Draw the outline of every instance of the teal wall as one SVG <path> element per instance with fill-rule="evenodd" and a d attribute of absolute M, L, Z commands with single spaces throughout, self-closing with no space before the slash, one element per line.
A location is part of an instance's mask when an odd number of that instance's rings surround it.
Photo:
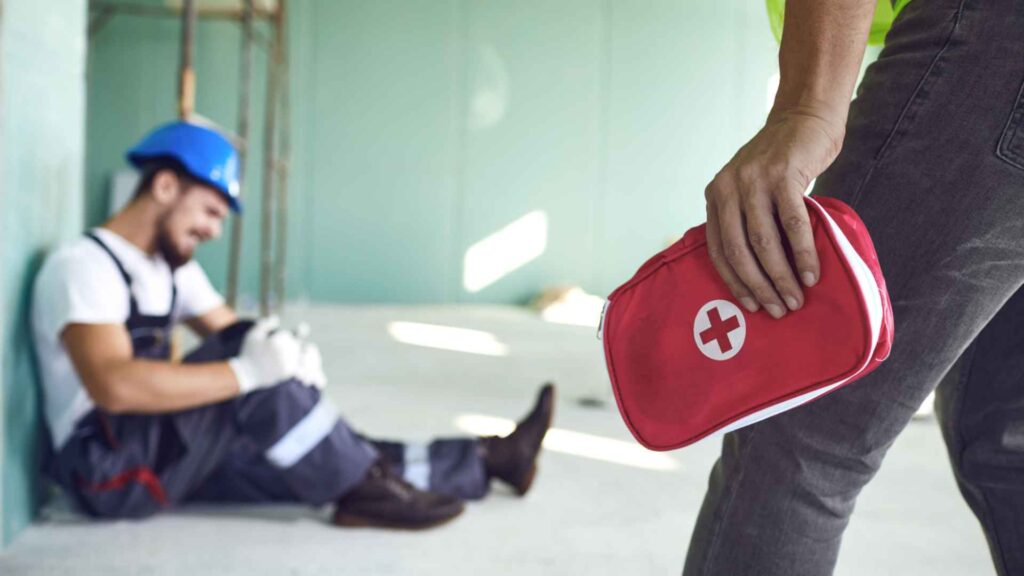
<path fill-rule="evenodd" d="M 28 314 L 31 281 L 45 251 L 61 240 L 80 231 L 83 223 L 82 186 L 85 100 L 86 3 L 82 0 L 52 0 L 44 3 L 31 0 L 2 0 L 0 22 L 0 300 L 0 446 L 0 508 L 2 519 L 0 545 L 8 543 L 30 520 L 38 498 L 35 480 L 38 463 L 40 409 L 33 356 L 30 349 Z"/>
<path fill-rule="evenodd" d="M 764 120 L 767 82 L 775 70 L 775 48 L 762 3 L 707 0 L 533 0 L 290 1 L 294 148 L 288 285 L 291 297 L 343 302 L 522 302 L 548 283 L 571 282 L 603 294 L 630 275 L 647 256 L 703 217 L 703 186 Z M 179 27 L 175 21 L 117 16 L 89 42 L 87 221 L 94 225 L 105 215 L 107 182 L 112 170 L 123 167 L 121 152 L 150 127 L 173 116 Z M 463 262 L 468 247 L 535 210 L 547 215 L 547 245 L 542 255 L 480 291 L 471 294 L 463 285 Z M 202 22 L 198 37 L 198 111 L 229 127 L 236 125 L 239 32 L 231 23 Z M 246 215 L 244 290 L 252 296 L 257 285 L 257 208 Z M 216 284 L 224 285 L 227 241 L 204 248 L 200 257 Z M 246 192 L 251 209 L 257 207 L 259 154 L 250 163 Z"/>

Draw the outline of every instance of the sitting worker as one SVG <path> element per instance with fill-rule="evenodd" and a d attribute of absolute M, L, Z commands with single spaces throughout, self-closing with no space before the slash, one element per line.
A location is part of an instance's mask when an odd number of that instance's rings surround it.
<path fill-rule="evenodd" d="M 441 439 L 423 447 L 368 440 L 354 433 L 320 392 L 324 379 L 317 347 L 300 334 L 279 329 L 273 319 L 240 323 L 191 256 L 200 243 L 218 237 L 228 211 L 240 212 L 236 151 L 222 135 L 207 127 L 177 121 L 161 127 L 144 138 L 126 157 L 142 174 L 134 199 L 101 227 L 57 250 L 45 262 L 34 287 L 33 332 L 42 378 L 46 415 L 55 451 L 47 470 L 84 512 L 97 517 L 143 517 L 188 501 L 250 502 L 289 501 L 318 506 L 333 503 L 335 524 L 416 529 L 442 524 L 461 513 L 464 500 L 484 497 L 493 478 L 502 481 L 522 496 L 532 484 L 541 443 L 553 416 L 554 388 L 543 387 L 534 408 L 508 437 Z M 172 361 L 169 333 L 180 320 L 207 340 L 183 362 Z"/>

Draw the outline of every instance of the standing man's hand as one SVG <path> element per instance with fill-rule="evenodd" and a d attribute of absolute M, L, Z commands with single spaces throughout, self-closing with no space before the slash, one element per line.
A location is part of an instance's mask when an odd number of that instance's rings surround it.
<path fill-rule="evenodd" d="M 819 263 L 803 195 L 809 184 L 835 160 L 842 146 L 850 99 L 862 60 L 876 0 L 786 0 L 780 57 L 780 85 L 766 125 L 722 168 L 705 190 L 707 205 L 707 246 L 713 265 L 736 299 L 751 313 L 763 306 L 775 319 L 803 306 L 804 296 L 801 286 L 812 287 L 820 278 Z M 792 249 L 795 264 L 791 267 L 785 249 L 786 244 Z"/>
<path fill-rule="evenodd" d="M 771 115 L 763 129 L 739 151 L 706 188 L 707 214 L 707 244 L 710 257 L 716 269 L 733 294 L 749 312 L 755 312 L 762 306 L 775 318 L 781 318 L 787 309 L 796 310 L 803 306 L 803 294 L 800 285 L 813 286 L 820 276 L 819 264 L 803 195 L 810 182 L 833 162 L 841 146 L 844 128 L 812 110 L 804 111 L 795 110 Z M 789 264 L 783 242 L 791 246 L 796 269 Z"/>

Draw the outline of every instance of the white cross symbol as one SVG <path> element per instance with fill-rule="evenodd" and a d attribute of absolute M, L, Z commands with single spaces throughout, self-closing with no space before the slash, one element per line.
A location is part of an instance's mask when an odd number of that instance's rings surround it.
<path fill-rule="evenodd" d="M 698 311 L 694 323 L 694 340 L 701 353 L 712 360 L 721 361 L 727 360 L 735 356 L 741 349 L 744 343 L 746 334 L 746 327 L 745 318 L 739 308 L 731 302 L 723 300 L 714 300 L 707 303 Z"/>

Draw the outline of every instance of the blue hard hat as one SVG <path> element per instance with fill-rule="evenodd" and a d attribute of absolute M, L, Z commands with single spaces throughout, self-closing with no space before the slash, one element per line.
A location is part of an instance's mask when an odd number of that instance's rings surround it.
<path fill-rule="evenodd" d="M 178 162 L 189 176 L 214 188 L 223 194 L 234 212 L 241 213 L 240 186 L 238 175 L 238 153 L 226 137 L 214 129 L 182 121 L 175 121 L 161 126 L 149 133 L 125 154 L 128 162 L 138 169 L 155 160 L 170 159 Z"/>

